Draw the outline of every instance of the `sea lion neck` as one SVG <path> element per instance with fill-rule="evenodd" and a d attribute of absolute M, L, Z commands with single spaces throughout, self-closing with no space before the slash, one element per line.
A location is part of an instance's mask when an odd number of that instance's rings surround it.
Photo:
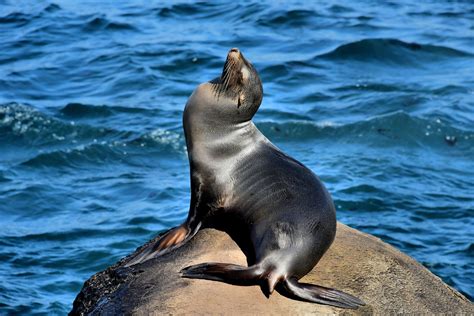
<path fill-rule="evenodd" d="M 251 120 L 247 120 L 239 122 L 219 121 L 212 116 L 208 116 L 201 112 L 196 113 L 191 106 L 187 106 L 183 118 L 183 123 L 188 153 L 190 160 L 199 161 L 217 161 L 235 156 L 237 152 L 244 151 L 248 148 L 254 148 L 256 143 L 265 138 L 257 129 Z"/>

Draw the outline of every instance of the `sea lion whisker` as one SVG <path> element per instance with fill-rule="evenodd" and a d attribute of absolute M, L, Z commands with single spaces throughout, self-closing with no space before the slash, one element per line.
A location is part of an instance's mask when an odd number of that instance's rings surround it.
<path fill-rule="evenodd" d="M 228 88 L 229 83 L 231 79 L 231 75 L 230 74 L 226 74 L 226 75 L 224 79 L 223 86 L 224 90 L 227 90 Z"/>

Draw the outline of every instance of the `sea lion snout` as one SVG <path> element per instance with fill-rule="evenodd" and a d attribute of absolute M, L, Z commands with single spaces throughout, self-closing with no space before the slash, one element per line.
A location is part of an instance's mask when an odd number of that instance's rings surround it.
<path fill-rule="evenodd" d="M 240 59 L 241 55 L 241 53 L 239 49 L 235 47 L 233 48 L 231 48 L 228 53 L 228 58 L 231 58 Z"/>

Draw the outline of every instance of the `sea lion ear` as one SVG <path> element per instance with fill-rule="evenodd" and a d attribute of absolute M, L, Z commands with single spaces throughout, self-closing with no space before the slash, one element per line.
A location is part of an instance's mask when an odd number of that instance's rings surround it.
<path fill-rule="evenodd" d="M 246 98 L 244 93 L 241 91 L 238 96 L 238 99 L 237 108 L 239 108 L 246 102 Z"/>

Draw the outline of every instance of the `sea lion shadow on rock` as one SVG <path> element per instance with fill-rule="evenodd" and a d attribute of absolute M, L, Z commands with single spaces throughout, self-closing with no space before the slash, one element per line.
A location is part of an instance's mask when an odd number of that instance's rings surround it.
<path fill-rule="evenodd" d="M 188 242 L 202 228 L 214 228 L 226 232 L 238 245 L 247 257 L 247 267 L 229 263 L 203 263 L 184 268 L 181 272 L 182 278 L 205 279 L 240 285 L 259 285 L 267 298 L 275 290 L 289 298 L 344 308 L 357 308 L 365 303 L 352 295 L 333 289 L 297 281 L 311 271 L 333 242 L 336 232 L 336 218 L 334 204 L 324 185 L 312 171 L 277 148 L 257 129 L 252 120 L 260 105 L 263 97 L 263 89 L 257 71 L 238 49 L 234 48 L 229 51 L 221 76 L 198 86 L 188 100 L 183 115 L 183 123 L 191 172 L 191 199 L 189 213 L 185 222 L 160 236 L 157 241 L 142 248 L 137 255 L 129 259 L 125 266 L 130 267 L 169 252 Z"/>

